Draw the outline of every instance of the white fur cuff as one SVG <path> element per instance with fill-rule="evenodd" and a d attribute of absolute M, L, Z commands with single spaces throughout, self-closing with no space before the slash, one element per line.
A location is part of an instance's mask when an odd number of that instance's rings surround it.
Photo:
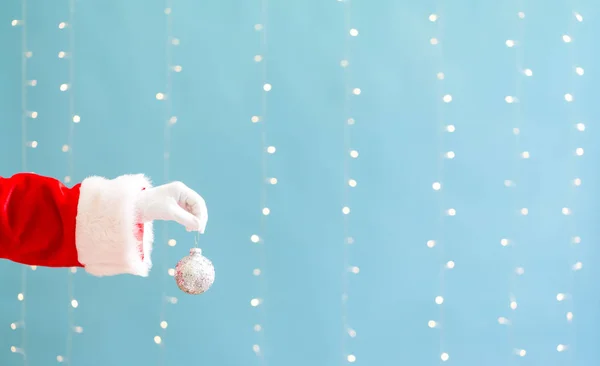
<path fill-rule="evenodd" d="M 142 242 L 136 239 L 136 202 L 141 190 L 152 187 L 149 179 L 142 175 L 124 175 L 113 180 L 109 180 L 101 177 L 91 177 L 84 180 L 81 185 L 76 222 L 76 244 L 79 262 L 84 265 L 87 272 L 96 276 L 108 276 L 122 274 L 131 274 L 147 277 L 151 266 L 151 252 L 153 240 L 152 222 L 144 223 L 144 233 Z M 140 251 L 143 247 L 143 261 Z"/>

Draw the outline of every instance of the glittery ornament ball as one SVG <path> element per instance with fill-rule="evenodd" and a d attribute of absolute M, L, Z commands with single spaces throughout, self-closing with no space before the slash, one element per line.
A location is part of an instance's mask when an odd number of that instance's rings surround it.
<path fill-rule="evenodd" d="M 175 279 L 179 288 L 186 293 L 196 295 L 206 292 L 212 285 L 215 279 L 215 270 L 211 261 L 202 255 L 201 249 L 197 248 L 192 248 L 189 255 L 180 260 L 177 264 L 175 270 Z"/>

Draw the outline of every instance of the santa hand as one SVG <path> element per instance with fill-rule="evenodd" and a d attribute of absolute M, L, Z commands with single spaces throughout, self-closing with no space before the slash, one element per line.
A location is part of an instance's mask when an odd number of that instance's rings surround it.
<path fill-rule="evenodd" d="M 173 182 L 164 185 L 142 191 L 136 204 L 136 208 L 142 222 L 149 222 L 155 220 L 160 220 L 175 221 L 184 226 L 189 231 L 198 231 L 204 234 L 207 223 L 208 217 L 206 204 L 204 199 L 197 193 L 181 182 Z"/>

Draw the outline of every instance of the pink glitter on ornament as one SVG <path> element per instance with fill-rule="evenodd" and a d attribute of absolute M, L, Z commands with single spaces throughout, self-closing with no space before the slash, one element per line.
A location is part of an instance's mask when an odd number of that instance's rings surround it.
<path fill-rule="evenodd" d="M 207 258 L 203 256 L 200 248 L 192 248 L 189 255 L 179 261 L 175 269 L 175 279 L 179 288 L 186 293 L 194 295 L 201 294 L 207 291 L 212 285 L 215 279 L 215 270 L 211 261 Z"/>

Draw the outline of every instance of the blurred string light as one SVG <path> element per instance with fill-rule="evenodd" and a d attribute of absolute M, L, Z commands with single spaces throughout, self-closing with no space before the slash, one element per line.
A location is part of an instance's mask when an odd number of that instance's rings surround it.
<path fill-rule="evenodd" d="M 14 27 L 21 26 L 21 86 L 20 84 L 21 95 L 21 172 L 27 172 L 28 166 L 28 149 L 34 149 L 38 147 L 38 142 L 29 140 L 28 129 L 28 125 L 29 119 L 35 119 L 39 114 L 35 111 L 28 110 L 28 88 L 37 85 L 37 81 L 28 81 L 28 75 L 27 60 L 34 55 L 28 48 L 27 37 L 27 0 L 21 0 L 21 19 L 12 20 L 11 25 Z M 27 347 L 27 332 L 25 327 L 27 311 L 26 303 L 27 297 L 27 278 L 28 266 L 21 266 L 21 287 L 20 291 L 16 296 L 16 300 L 20 302 L 20 320 L 9 324 L 12 330 L 20 332 L 21 338 L 18 346 L 14 345 L 10 346 L 11 353 L 19 353 L 22 357 L 24 366 L 28 366 L 28 358 L 26 353 Z"/>
<path fill-rule="evenodd" d="M 265 237 L 267 222 L 267 216 L 271 215 L 271 210 L 268 206 L 268 191 L 279 182 L 276 177 L 269 174 L 269 161 L 276 152 L 276 147 L 268 144 L 267 128 L 268 116 L 268 93 L 274 88 L 268 81 L 267 64 L 268 58 L 267 25 L 268 0 L 260 0 L 260 23 L 255 24 L 254 29 L 259 35 L 260 39 L 259 53 L 254 56 L 254 61 L 259 64 L 262 86 L 260 116 L 251 116 L 251 122 L 255 124 L 260 123 L 261 147 L 261 180 L 260 209 L 261 215 L 259 233 L 251 235 L 250 239 L 252 243 L 258 244 L 257 249 L 259 253 L 259 267 L 253 268 L 252 275 L 258 279 L 259 294 L 250 300 L 250 306 L 256 308 L 259 314 L 258 321 L 254 324 L 253 329 L 257 334 L 257 342 L 253 344 L 252 350 L 259 358 L 262 365 L 267 365 L 265 354 L 266 335 L 264 325 L 267 319 L 266 309 L 262 302 L 267 295 L 268 287 L 266 276 L 266 260 Z"/>
<path fill-rule="evenodd" d="M 75 0 L 69 0 L 69 18 L 67 22 L 63 21 L 58 24 L 58 31 L 62 33 L 65 32 L 68 39 L 69 50 L 67 52 L 63 51 L 59 51 L 59 58 L 68 62 L 68 81 L 59 85 L 59 92 L 68 92 L 68 104 L 69 112 L 67 144 L 62 146 L 62 151 L 67 154 L 67 174 L 64 178 L 64 182 L 68 184 L 72 181 L 74 173 L 74 148 L 75 124 L 80 122 L 80 118 L 75 111 L 74 79 L 75 75 L 74 53 L 75 43 L 74 23 L 75 9 Z M 74 276 L 77 272 L 77 268 L 73 267 L 67 270 L 68 299 L 67 308 L 67 314 L 68 324 L 65 355 L 58 355 L 56 358 L 57 362 L 72 365 L 72 359 L 73 333 L 83 333 L 83 327 L 75 325 L 74 316 L 74 310 L 80 305 L 74 294 Z M 60 58 L 60 52 L 65 52 L 64 56 Z"/>
<path fill-rule="evenodd" d="M 529 209 L 522 206 L 522 202 L 517 200 L 517 189 L 524 183 L 522 178 L 527 169 L 528 160 L 532 154 L 522 146 L 520 136 L 524 121 L 521 99 L 522 93 L 522 84 L 534 75 L 534 71 L 524 63 L 524 31 L 526 15 L 522 10 L 522 0 L 518 0 L 514 15 L 517 23 L 517 28 L 514 34 L 518 38 L 514 40 L 510 39 L 505 42 L 506 47 L 511 49 L 506 51 L 514 54 L 514 67 L 519 73 L 514 75 L 514 89 L 510 92 L 514 95 L 509 95 L 504 98 L 504 102 L 508 104 L 513 116 L 510 120 L 514 121 L 512 128 L 513 148 L 509 151 L 513 157 L 510 173 L 511 176 L 504 180 L 504 188 L 510 190 L 511 206 L 510 224 L 505 229 L 507 235 L 499 239 L 499 245 L 510 251 L 509 255 L 511 268 L 509 272 L 507 307 L 505 311 L 510 316 L 500 316 L 496 320 L 500 326 L 506 326 L 507 341 L 511 356 L 525 357 L 527 352 L 523 345 L 515 343 L 515 326 L 513 312 L 518 311 L 519 305 L 515 292 L 517 280 L 525 273 L 524 268 L 518 266 L 519 257 L 518 248 L 519 241 L 524 240 L 519 229 L 523 227 L 522 221 L 529 213 Z"/>
<path fill-rule="evenodd" d="M 181 65 L 174 64 L 173 59 L 173 48 L 180 45 L 180 41 L 173 33 L 172 0 L 165 0 L 164 14 L 166 18 L 166 42 L 165 46 L 166 62 L 165 69 L 166 75 L 166 81 L 165 90 L 155 95 L 156 100 L 161 101 L 165 104 L 165 115 L 163 120 L 164 128 L 163 132 L 164 142 L 163 165 L 163 179 L 166 184 L 170 178 L 171 129 L 178 121 L 177 117 L 174 113 L 172 100 L 173 82 L 173 74 L 181 72 L 183 69 Z M 160 317 L 157 327 L 158 330 L 152 341 L 160 347 L 160 354 L 159 365 L 166 365 L 166 353 L 164 339 L 165 341 L 167 329 L 169 325 L 166 316 L 167 305 L 176 305 L 178 301 L 177 297 L 167 296 L 166 292 L 167 284 L 167 280 L 175 274 L 174 268 L 169 268 L 166 255 L 162 255 L 163 260 L 161 271 L 161 281 L 162 291 L 161 296 Z M 177 243 L 175 239 L 169 238 L 168 223 L 163 223 L 163 242 L 169 247 L 175 247 Z"/>
<path fill-rule="evenodd" d="M 352 44 L 359 35 L 359 30 L 352 27 L 351 0 L 340 1 L 344 17 L 345 35 L 343 52 L 343 59 L 339 62 L 342 68 L 345 94 L 343 116 L 344 161 L 343 202 L 342 212 L 343 216 L 343 262 L 341 303 L 342 321 L 342 360 L 348 363 L 353 363 L 357 362 L 357 356 L 352 350 L 351 340 L 357 336 L 357 332 L 351 325 L 348 319 L 349 284 L 351 276 L 360 274 L 360 267 L 350 264 L 350 247 L 355 241 L 350 230 L 350 215 L 352 211 L 350 207 L 350 193 L 358 184 L 357 180 L 351 175 L 351 163 L 359 157 L 359 153 L 352 145 L 352 127 L 357 123 L 352 116 L 352 108 L 353 100 L 362 94 L 362 90 L 353 83 L 351 71 L 351 58 Z"/>
<path fill-rule="evenodd" d="M 445 112 L 447 105 L 453 102 L 454 98 L 448 91 L 443 81 L 449 76 L 445 74 L 446 65 L 444 61 L 444 10 L 442 1 L 437 1 L 436 12 L 429 15 L 428 20 L 433 26 L 435 37 L 430 39 L 430 45 L 434 48 L 437 70 L 431 75 L 438 80 L 436 92 L 436 108 L 437 152 L 438 156 L 436 174 L 436 181 L 431 183 L 431 187 L 438 200 L 438 217 L 436 229 L 436 238 L 430 239 L 426 242 L 427 248 L 437 248 L 439 268 L 439 277 L 438 292 L 432 300 L 438 306 L 437 319 L 428 319 L 427 326 L 437 332 L 439 343 L 439 351 L 437 358 L 443 363 L 449 360 L 451 356 L 447 347 L 445 333 L 445 301 L 446 289 L 445 284 L 447 271 L 453 270 L 457 264 L 447 256 L 446 243 L 444 236 L 444 227 L 446 222 L 458 214 L 456 208 L 448 207 L 444 197 L 444 165 L 450 160 L 456 158 L 456 153 L 452 150 L 448 150 L 447 142 L 450 135 L 456 133 L 457 126 L 447 121 Z"/>
<path fill-rule="evenodd" d="M 584 150 L 579 142 L 586 129 L 585 121 L 578 120 L 580 115 L 577 101 L 573 102 L 575 98 L 571 97 L 566 104 L 568 111 L 566 124 L 570 125 L 568 136 L 567 145 L 571 160 L 568 164 L 568 179 L 565 183 L 568 188 L 565 205 L 561 209 L 561 213 L 567 221 L 566 225 L 570 238 L 569 242 L 564 243 L 568 249 L 566 268 L 570 271 L 570 275 L 567 289 L 557 289 L 556 303 L 563 312 L 564 316 L 561 320 L 567 322 L 568 330 L 564 338 L 556 340 L 556 352 L 570 351 L 569 359 L 572 364 L 575 360 L 576 332 L 573 323 L 574 315 L 572 310 L 576 308 L 574 292 L 576 277 L 576 272 L 582 270 L 584 264 L 579 260 L 577 247 L 582 243 L 579 235 L 576 217 L 574 212 L 577 192 L 582 183 L 580 175 Z M 576 37 L 580 30 L 579 23 L 583 22 L 583 16 L 574 11 L 568 25 L 568 34 L 563 36 L 564 45 L 567 49 L 565 53 L 568 58 L 568 63 L 571 68 L 567 88 L 567 93 L 575 93 L 576 85 L 584 75 L 584 69 L 578 62 L 578 47 L 572 36 Z M 558 291 L 567 291 L 566 294 Z"/>

